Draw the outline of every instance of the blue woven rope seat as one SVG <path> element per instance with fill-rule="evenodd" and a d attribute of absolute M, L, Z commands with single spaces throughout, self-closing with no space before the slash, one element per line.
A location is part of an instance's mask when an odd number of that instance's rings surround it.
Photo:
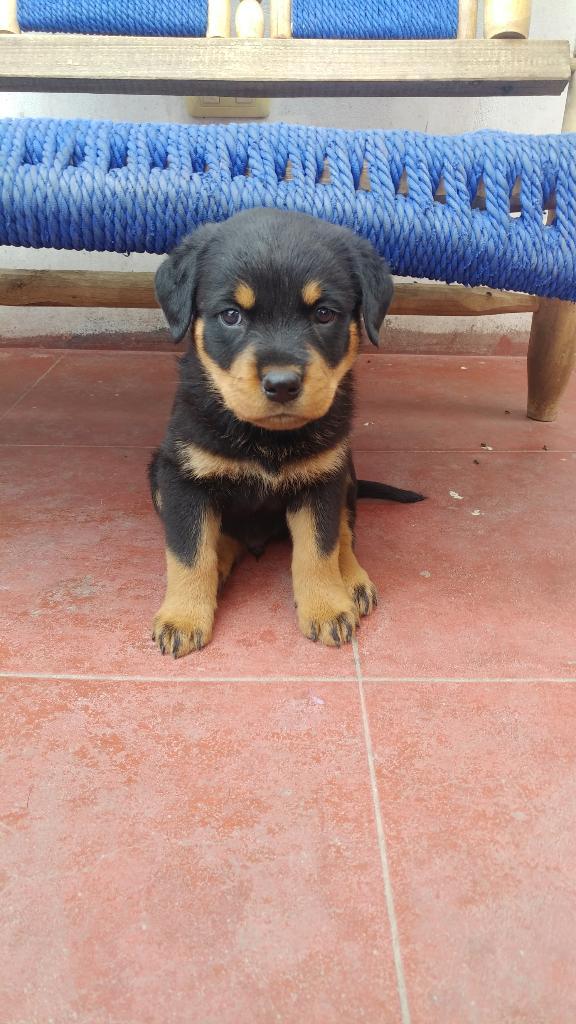
<path fill-rule="evenodd" d="M 205 36 L 207 24 L 207 0 L 17 0 L 18 23 L 23 31 L 144 36 Z"/>
<path fill-rule="evenodd" d="M 360 4 L 355 0 L 292 0 L 292 33 L 295 38 L 405 39 L 455 38 L 458 26 L 458 0 L 428 0 L 424 3 L 416 3 L 412 0 L 365 0 Z"/>
<path fill-rule="evenodd" d="M 348 131 L 282 124 L 206 125 L 115 124 L 108 122 L 18 119 L 0 121 L 0 244 L 96 251 L 167 253 L 188 232 L 204 222 L 222 220 L 241 210 L 262 206 L 301 211 L 349 227 L 370 240 L 399 275 L 525 291 L 545 296 L 576 300 L 576 135 L 529 136 L 490 132 L 444 137 L 401 131 Z M 511 215 L 511 195 L 518 178 L 521 183 L 521 215 Z M 554 194 L 557 215 L 551 225 L 544 224 L 543 207 Z M 475 197 L 485 189 L 485 209 L 475 208 Z M 446 201 L 435 199 L 441 185 Z M 320 180 L 327 166 L 330 182 Z M 409 194 L 400 193 L 404 181 Z"/>

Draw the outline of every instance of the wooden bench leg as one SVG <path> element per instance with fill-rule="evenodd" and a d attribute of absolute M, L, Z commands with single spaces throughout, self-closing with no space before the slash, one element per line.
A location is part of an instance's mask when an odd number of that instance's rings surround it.
<path fill-rule="evenodd" d="M 528 357 L 528 403 L 527 414 L 529 418 L 541 421 L 550 421 L 556 419 L 560 399 L 568 383 L 576 358 L 576 304 L 554 299 L 542 299 L 538 310 L 533 316 Z"/>
<path fill-rule="evenodd" d="M 567 385 L 575 361 L 576 349 L 576 305 L 556 299 L 542 299 L 538 310 L 533 315 L 528 357 L 528 417 L 539 421 L 550 421 L 556 418 L 560 399 Z M 562 127 L 563 132 L 576 132 L 576 74 L 573 73 L 568 87 Z"/>

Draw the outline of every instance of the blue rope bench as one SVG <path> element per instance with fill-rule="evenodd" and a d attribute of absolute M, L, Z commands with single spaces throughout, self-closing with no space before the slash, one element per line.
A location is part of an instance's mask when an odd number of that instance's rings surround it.
<path fill-rule="evenodd" d="M 205 36 L 207 25 L 207 0 L 18 0 L 17 7 L 18 22 L 23 31 L 143 36 Z"/>
<path fill-rule="evenodd" d="M 455 38 L 458 26 L 458 0 L 428 0 L 424 3 L 416 3 L 412 0 L 365 0 L 360 4 L 354 0 L 292 0 L 292 33 L 295 38 L 362 39 L 412 39 Z"/>
<path fill-rule="evenodd" d="M 188 232 L 204 222 L 222 220 L 243 209 L 264 206 L 303 211 L 348 227 L 369 239 L 399 275 L 525 291 L 545 296 L 576 300 L 576 135 L 526 136 L 489 132 L 442 138 L 404 131 L 348 131 L 281 124 L 207 125 L 116 124 L 102 121 L 0 120 L 0 244 L 77 250 L 166 253 Z M 509 207 L 516 179 L 521 178 L 521 216 L 512 216 Z M 552 225 L 544 224 L 543 207 L 555 195 L 556 215 Z M 485 188 L 485 209 L 473 208 L 481 185 Z M 445 203 L 435 199 L 440 184 L 444 186 Z M 320 180 L 327 164 L 330 183 Z M 402 181 L 407 181 L 408 195 L 401 194 Z"/>

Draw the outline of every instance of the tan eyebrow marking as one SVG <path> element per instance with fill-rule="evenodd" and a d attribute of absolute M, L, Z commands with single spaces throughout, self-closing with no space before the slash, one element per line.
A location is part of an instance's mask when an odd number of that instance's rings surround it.
<path fill-rule="evenodd" d="M 234 293 L 234 299 L 244 309 L 249 310 L 253 308 L 256 303 L 256 296 L 253 288 L 243 281 L 239 281 L 236 286 Z"/>
<path fill-rule="evenodd" d="M 311 280 L 305 284 L 301 292 L 303 301 L 307 305 L 313 305 L 320 299 L 322 292 L 322 288 L 320 282 L 316 280 Z"/>

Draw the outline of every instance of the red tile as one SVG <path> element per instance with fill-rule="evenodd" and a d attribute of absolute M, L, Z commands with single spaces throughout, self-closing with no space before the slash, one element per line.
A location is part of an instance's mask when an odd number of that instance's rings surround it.
<path fill-rule="evenodd" d="M 379 589 L 380 605 L 360 631 L 360 649 L 365 675 L 376 677 L 443 677 L 486 678 L 551 677 L 576 678 L 576 547 L 574 543 L 574 508 L 576 504 L 576 455 L 545 452 L 507 454 L 486 451 L 475 465 L 473 454 L 362 454 L 356 461 L 360 475 L 422 490 L 429 500 L 412 506 L 361 501 L 358 529 L 358 554 Z"/>
<path fill-rule="evenodd" d="M 157 445 L 162 438 L 169 415 L 177 383 L 177 356 L 167 354 L 81 351 L 76 353 L 66 352 L 45 382 L 41 382 L 3 421 L 1 434 L 3 443 L 27 444 Z"/>
<path fill-rule="evenodd" d="M 483 442 L 498 450 L 541 450 L 545 444 L 552 450 L 574 450 L 576 429 L 576 373 L 563 400 L 559 417 L 555 423 L 540 423 L 526 419 L 526 359 L 503 357 L 388 355 L 360 355 L 357 368 L 357 408 L 355 445 L 358 450 L 376 451 L 413 450 L 471 450 L 478 453 Z"/>
<path fill-rule="evenodd" d="M 512 1022 L 519 1024 L 563 1024 L 576 1019 L 574 921 L 576 913 L 576 860 L 574 838 L 576 826 L 576 707 L 574 686 L 567 684 L 367 685 L 367 699 L 405 975 L 413 1024 Z"/>
<path fill-rule="evenodd" d="M 355 684 L 337 686 L 130 684 L 29 683 L 9 684 L 0 689 L 3 757 L 1 814 L 4 911 L 1 921 L 0 995 L 4 1021 L 160 1024 L 213 1020 L 219 1024 L 324 1024 L 329 1021 L 398 1023 L 399 1009 Z"/>
<path fill-rule="evenodd" d="M 0 417 L 8 411 L 14 403 L 48 371 L 53 367 L 60 357 L 59 353 L 41 352 L 37 351 L 25 352 L 0 348 Z M 4 422 L 0 427 L 0 444 L 4 439 Z"/>
<path fill-rule="evenodd" d="M 288 546 L 273 546 L 258 563 L 249 556 L 236 570 L 221 597 L 213 641 L 207 648 L 177 662 L 162 656 L 150 639 L 151 621 L 163 598 L 164 548 L 161 526 L 151 508 L 145 474 L 150 453 L 137 449 L 7 447 L 0 451 L 4 548 L 0 597 L 0 668 L 5 671 L 144 676 L 150 678 L 297 677 L 354 678 L 352 648 L 329 649 L 305 639 L 297 629 L 290 579 Z"/>

